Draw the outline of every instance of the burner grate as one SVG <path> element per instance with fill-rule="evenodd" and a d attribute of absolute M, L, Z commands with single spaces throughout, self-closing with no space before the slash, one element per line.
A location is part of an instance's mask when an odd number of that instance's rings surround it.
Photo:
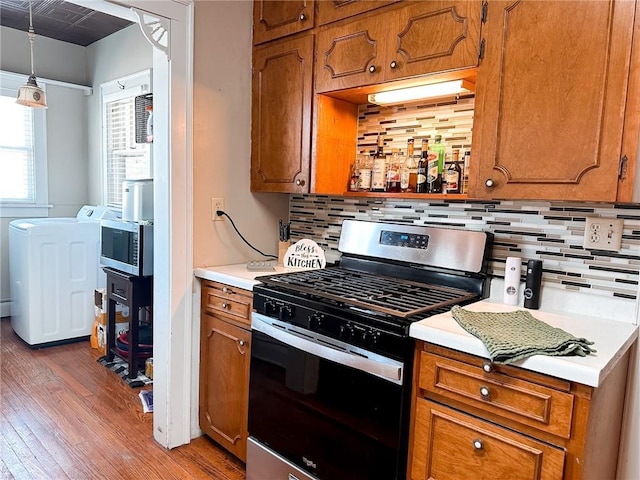
<path fill-rule="evenodd" d="M 336 268 L 304 271 L 272 276 L 262 279 L 268 283 L 277 284 L 297 292 L 326 298 L 350 305 L 404 318 L 461 302 L 476 297 L 474 293 L 448 287 L 422 283 L 370 273 Z"/>

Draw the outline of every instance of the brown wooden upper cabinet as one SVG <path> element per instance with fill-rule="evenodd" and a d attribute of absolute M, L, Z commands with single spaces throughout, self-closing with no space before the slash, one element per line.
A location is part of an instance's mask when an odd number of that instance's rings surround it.
<path fill-rule="evenodd" d="M 618 188 L 618 172 L 621 156 L 627 155 L 631 162 L 635 162 L 638 140 L 638 107 L 627 94 L 632 69 L 637 103 L 639 66 L 630 66 L 636 1 L 614 0 L 592 2 L 538 1 L 489 1 L 486 23 L 483 27 L 483 36 L 486 40 L 486 53 L 478 69 L 469 197 L 479 198 L 501 198 L 616 201 Z M 630 125 L 636 125 L 629 152 L 621 152 L 625 114 Z M 640 31 L 636 26 L 636 38 Z"/>
<path fill-rule="evenodd" d="M 313 36 L 309 34 L 269 43 L 254 49 L 253 55 L 252 100 L 251 192 L 309 193 L 310 152 L 313 56 Z"/>
<path fill-rule="evenodd" d="M 350 23 L 324 27 L 318 32 L 316 67 L 316 92 L 320 93 L 386 82 L 419 75 L 424 75 L 476 67 L 479 61 L 480 35 L 483 6 L 481 0 L 465 1 L 437 1 L 427 0 L 409 4 L 403 7 L 358 19 Z"/>
<path fill-rule="evenodd" d="M 254 0 L 254 22 L 253 43 L 258 44 L 310 29 L 314 27 L 315 4 L 315 0 Z"/>
<path fill-rule="evenodd" d="M 322 25 L 347 18 L 352 16 L 370 11 L 401 0 L 321 0 L 317 2 L 317 15 L 316 19 L 318 25 Z"/>

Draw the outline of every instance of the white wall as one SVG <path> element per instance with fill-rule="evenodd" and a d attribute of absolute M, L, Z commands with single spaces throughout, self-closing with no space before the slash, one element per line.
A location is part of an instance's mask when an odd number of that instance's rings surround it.
<path fill-rule="evenodd" d="M 252 1 L 198 1 L 195 5 L 194 85 L 193 219 L 194 267 L 247 262 L 264 258 L 245 245 L 235 232 L 228 219 L 216 222 L 211 221 L 211 197 L 224 197 L 225 209 L 245 238 L 263 252 L 277 255 L 278 219 L 288 219 L 288 194 L 251 194 L 250 189 L 251 116 Z"/>
<path fill-rule="evenodd" d="M 87 108 L 88 144 L 88 170 L 89 204 L 102 204 L 101 115 L 100 90 L 100 84 L 151 68 L 153 67 L 152 47 L 143 36 L 138 25 L 133 25 L 86 47 L 86 68 L 87 80 L 94 89 L 94 95 L 89 99 Z"/>
<path fill-rule="evenodd" d="M 85 104 L 88 99 L 81 90 L 39 83 L 46 88 L 49 107 L 46 112 L 47 120 L 47 150 L 49 202 L 52 206 L 48 214 L 52 217 L 75 216 L 80 207 L 88 201 L 86 149 L 87 145 L 85 110 Z M 34 48 L 35 64 L 37 77 L 85 85 L 85 64 L 84 47 L 36 36 Z M 30 57 L 27 33 L 0 26 L 0 70 L 26 74 L 30 74 Z M 8 224 L 14 218 L 0 218 L 0 303 L 7 306 L 10 299 L 10 293 L 8 259 Z M 1 315 L 9 315 L 8 309 L 2 308 Z"/>

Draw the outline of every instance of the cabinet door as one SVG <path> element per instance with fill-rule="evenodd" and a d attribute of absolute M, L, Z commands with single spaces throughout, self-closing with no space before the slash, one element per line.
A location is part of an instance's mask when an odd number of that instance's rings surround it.
<path fill-rule="evenodd" d="M 376 9 L 383 6 L 393 3 L 400 0 L 323 0 L 318 2 L 317 21 L 318 25 L 322 25 Z"/>
<path fill-rule="evenodd" d="M 248 386 L 250 358 L 250 331 L 238 327 L 209 314 L 203 312 L 201 318 L 200 375 L 199 423 L 202 430 L 225 448 L 242 460 L 246 461 Z"/>
<path fill-rule="evenodd" d="M 251 191 L 258 192 L 308 193 L 309 189 L 313 54 L 313 37 L 310 35 L 273 43 L 254 49 L 252 91 L 252 147 L 251 170 Z"/>
<path fill-rule="evenodd" d="M 386 80 L 390 80 L 419 75 L 444 72 L 474 67 L 478 66 L 482 7 L 480 0 L 462 1 L 425 1 L 397 10 L 395 17 L 390 15 L 388 16 L 395 21 L 389 27 L 386 58 L 385 73 Z"/>
<path fill-rule="evenodd" d="M 411 476 L 412 480 L 466 480 L 489 479 L 529 480 L 554 480 L 563 478 L 564 459 L 565 455 L 563 450 L 509 430 L 427 400 L 419 398 L 416 402 L 414 422 L 414 440 Z"/>
<path fill-rule="evenodd" d="M 476 109 L 470 183 L 470 196 L 481 198 L 507 198 L 612 201 L 616 200 L 617 178 L 629 68 L 635 2 L 610 0 L 591 2 L 569 1 L 555 2 L 522 0 L 510 2 L 490 2 L 483 32 L 486 39 L 486 54 L 479 67 L 476 88 Z"/>
<path fill-rule="evenodd" d="M 318 35 L 318 40 L 316 66 L 316 89 L 318 93 L 380 83 L 384 80 L 383 73 L 385 61 L 384 56 L 384 39 L 386 34 L 384 21 L 391 12 L 381 16 L 380 15 L 323 30 Z"/>
<path fill-rule="evenodd" d="M 309 29 L 313 28 L 314 24 L 314 0 L 254 0 L 254 28 L 253 39 L 255 45 Z"/>

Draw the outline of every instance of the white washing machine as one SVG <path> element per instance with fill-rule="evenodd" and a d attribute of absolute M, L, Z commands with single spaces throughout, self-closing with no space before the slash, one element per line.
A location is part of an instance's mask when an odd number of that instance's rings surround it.
<path fill-rule="evenodd" d="M 95 206 L 83 206 L 75 217 L 26 219 L 12 220 L 9 225 L 10 289 L 12 304 L 11 324 L 14 331 L 30 346 L 45 346 L 88 337 L 91 333 L 94 319 L 94 289 L 103 287 L 106 283 L 105 275 L 99 265 L 100 245 L 100 220 L 104 218 L 114 218 L 115 214 L 105 207 Z"/>

